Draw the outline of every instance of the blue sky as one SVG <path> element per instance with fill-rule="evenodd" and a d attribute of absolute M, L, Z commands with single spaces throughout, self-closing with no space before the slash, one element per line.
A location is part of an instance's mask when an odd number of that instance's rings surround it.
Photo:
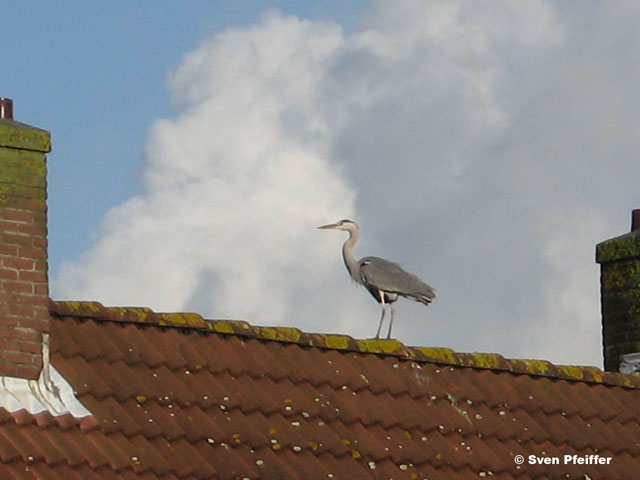
<path fill-rule="evenodd" d="M 380 311 L 366 291 L 351 284 L 339 257 L 343 234 L 315 230 L 315 226 L 351 216 L 363 229 L 355 256 L 376 255 L 396 261 L 437 288 L 437 300 L 429 307 L 401 300 L 393 333 L 404 343 L 448 347 L 460 351 L 498 352 L 510 357 L 543 358 L 559 363 L 600 365 L 601 353 L 598 268 L 594 261 L 594 244 L 628 231 L 631 209 L 639 207 L 640 138 L 637 134 L 640 108 L 640 8 L 634 2 L 556 1 L 383 0 L 351 2 L 311 2 L 191 1 L 177 9 L 175 2 L 16 2 L 3 10 L 0 95 L 14 99 L 15 119 L 51 131 L 54 145 L 49 160 L 50 280 L 53 299 L 97 300 L 107 305 L 144 305 L 160 311 L 198 311 L 208 318 L 237 318 L 256 324 L 290 325 L 307 331 L 342 332 L 361 338 L 373 336 Z"/>
<path fill-rule="evenodd" d="M 28 1 L 12 2 L 3 9 L 4 27 L 0 33 L 2 74 L 0 95 L 14 99 L 15 119 L 51 131 L 53 146 L 49 159 L 50 272 L 55 275 L 62 261 L 76 256 L 89 245 L 91 234 L 109 208 L 121 202 L 139 190 L 140 163 L 149 127 L 155 119 L 171 116 L 173 112 L 167 89 L 167 73 L 179 65 L 184 54 L 196 48 L 205 36 L 229 28 L 248 25 L 259 20 L 267 10 L 276 9 L 307 18 L 339 21 L 346 29 L 355 28 L 368 1 L 307 1 L 193 0 L 179 8 L 171 1 L 44 2 Z"/>

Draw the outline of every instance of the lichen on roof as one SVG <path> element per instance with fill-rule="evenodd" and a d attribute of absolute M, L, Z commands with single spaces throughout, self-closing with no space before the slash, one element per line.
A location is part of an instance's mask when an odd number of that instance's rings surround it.
<path fill-rule="evenodd" d="M 621 386 L 627 388 L 640 389 L 640 376 L 603 371 L 595 367 L 556 365 L 545 360 L 515 359 L 508 359 L 497 353 L 462 353 L 441 347 L 407 346 L 396 340 L 368 339 L 355 339 L 347 335 L 334 334 L 306 333 L 296 328 L 277 326 L 254 326 L 245 321 L 233 320 L 207 320 L 197 313 L 159 313 L 144 307 L 107 307 L 97 302 L 51 301 L 50 310 L 53 317 L 69 317 L 106 322 L 118 322 L 161 327 L 188 329 L 224 335 L 234 335 L 264 341 L 273 341 L 317 348 L 396 357 L 400 359 L 463 368 L 469 368 L 508 372 L 515 374 L 556 378 L 572 381 Z"/>

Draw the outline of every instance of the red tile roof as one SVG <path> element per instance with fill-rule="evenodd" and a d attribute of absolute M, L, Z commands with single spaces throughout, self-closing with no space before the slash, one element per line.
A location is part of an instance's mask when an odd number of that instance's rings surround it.
<path fill-rule="evenodd" d="M 77 391 L 77 397 L 94 415 L 77 420 L 68 415 L 56 418 L 48 414 L 9 413 L 0 408 L 0 470 L 2 478 L 91 479 L 121 478 L 130 479 L 431 479 L 543 479 L 548 478 L 633 479 L 640 473 L 640 377 L 604 372 L 592 367 L 556 366 L 544 361 L 509 360 L 494 354 L 459 354 L 447 349 L 407 347 L 396 341 L 355 339 L 339 335 L 306 334 L 291 328 L 256 327 L 239 321 L 207 321 L 195 314 L 159 314 L 141 308 L 106 308 L 96 303 L 51 302 L 51 363 Z M 611 457 L 610 465 L 563 464 L 564 455 L 596 455 Z M 560 465 L 529 465 L 528 455 L 559 458 Z M 515 455 L 525 456 L 525 465 L 515 464 Z"/>

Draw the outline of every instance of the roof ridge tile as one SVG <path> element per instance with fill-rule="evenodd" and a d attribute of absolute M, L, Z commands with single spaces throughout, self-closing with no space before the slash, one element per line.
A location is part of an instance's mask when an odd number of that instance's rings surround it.
<path fill-rule="evenodd" d="M 206 320 L 200 314 L 187 312 L 169 313 L 158 313 L 146 307 L 106 307 L 99 302 L 57 301 L 51 300 L 49 309 L 52 315 L 115 322 L 141 324 L 160 327 L 185 328 L 229 335 L 237 335 L 264 341 L 274 341 L 337 351 L 348 351 L 367 354 L 373 354 L 397 357 L 401 360 L 440 364 L 455 367 L 464 367 L 567 380 L 580 382 L 611 385 L 633 389 L 640 389 L 640 376 L 613 372 L 605 372 L 594 366 L 557 365 L 545 360 L 523 359 L 508 359 L 497 353 L 460 353 L 444 347 L 407 346 L 396 340 L 368 339 L 355 339 L 347 335 L 307 333 L 293 327 L 275 326 L 254 326 L 245 321 L 237 320 Z"/>

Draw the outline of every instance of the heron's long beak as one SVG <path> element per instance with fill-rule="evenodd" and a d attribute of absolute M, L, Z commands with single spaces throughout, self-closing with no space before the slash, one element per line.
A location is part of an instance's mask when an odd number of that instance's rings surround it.
<path fill-rule="evenodd" d="M 338 225 L 336 224 L 329 224 L 325 225 L 317 227 L 319 229 L 334 229 L 338 228 Z"/>

